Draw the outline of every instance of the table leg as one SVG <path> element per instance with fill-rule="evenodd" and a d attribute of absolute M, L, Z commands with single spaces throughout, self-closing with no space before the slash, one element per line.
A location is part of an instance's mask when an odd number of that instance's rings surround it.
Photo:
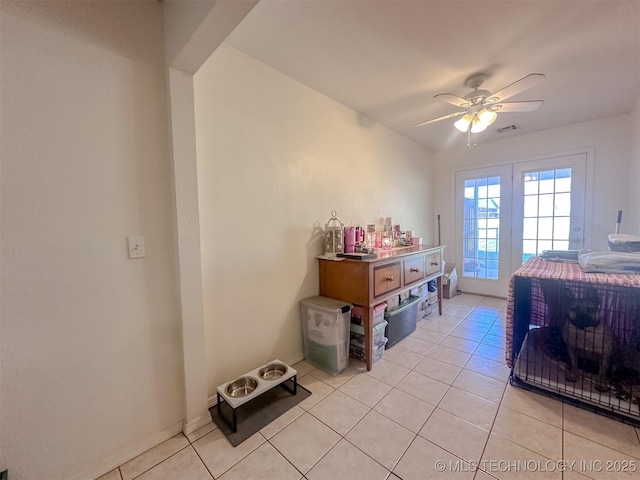
<path fill-rule="evenodd" d="M 365 360 L 367 371 L 370 371 L 372 367 L 373 338 L 372 325 L 372 321 L 373 309 L 370 307 L 363 307 L 363 316 L 362 320 L 364 329 L 364 333 L 365 355 Z"/>
<path fill-rule="evenodd" d="M 438 307 L 439 315 L 442 315 L 442 301 L 443 297 L 442 280 L 442 275 L 438 276 L 436 281 L 437 283 L 437 289 Z"/>
<path fill-rule="evenodd" d="M 232 409 L 233 423 L 232 428 L 232 430 L 235 434 L 237 431 L 237 418 L 236 409 Z"/>
<path fill-rule="evenodd" d="M 294 375 L 291 379 L 293 382 L 293 387 L 291 388 L 287 385 L 285 381 L 280 384 L 284 389 L 290 393 L 295 396 L 297 393 L 297 375 Z"/>
<path fill-rule="evenodd" d="M 234 433 L 237 431 L 237 421 L 236 410 L 229 405 L 232 411 L 232 423 L 230 423 L 228 419 L 222 414 L 221 404 L 225 401 L 217 391 L 217 411 L 220 418 L 231 428 Z"/>

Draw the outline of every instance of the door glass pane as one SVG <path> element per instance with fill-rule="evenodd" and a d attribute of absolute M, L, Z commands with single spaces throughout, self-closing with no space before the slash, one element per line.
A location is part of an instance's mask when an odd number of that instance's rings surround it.
<path fill-rule="evenodd" d="M 480 198 L 477 202 L 477 208 L 478 218 L 486 218 L 487 216 L 487 199 L 485 198 Z"/>
<path fill-rule="evenodd" d="M 570 197 L 571 199 L 570 193 L 562 193 L 556 194 L 555 203 L 555 216 L 563 216 L 570 217 L 570 210 L 571 204 Z"/>
<path fill-rule="evenodd" d="M 500 197 L 500 190 L 499 177 L 493 177 L 489 179 L 488 194 L 489 197 Z"/>
<path fill-rule="evenodd" d="M 538 193 L 539 184 L 538 177 L 536 173 L 535 173 L 525 175 L 524 180 L 524 191 L 525 195 L 533 195 Z"/>
<path fill-rule="evenodd" d="M 463 226 L 463 264 L 462 275 L 466 277 L 489 279 L 497 279 L 499 266 L 498 256 L 499 252 L 500 195 L 500 177 L 487 177 L 470 180 L 465 180 L 464 187 Z"/>
<path fill-rule="evenodd" d="M 543 253 L 544 250 L 549 250 L 553 249 L 553 242 L 550 240 L 539 240 L 538 243 L 537 253 L 539 254 Z"/>
<path fill-rule="evenodd" d="M 526 218 L 522 221 L 524 222 L 523 234 L 525 235 L 524 239 L 529 240 L 533 239 L 533 240 L 537 239 L 537 218 Z"/>
<path fill-rule="evenodd" d="M 527 195 L 524 199 L 524 218 L 533 217 L 537 217 L 538 213 L 538 195 Z"/>
<path fill-rule="evenodd" d="M 484 178 L 479 178 L 481 179 L 476 179 L 477 192 L 476 193 L 476 198 L 486 198 L 487 196 L 487 189 L 488 179 Z"/>
<path fill-rule="evenodd" d="M 538 216 L 553 216 L 554 198 L 554 194 L 546 194 L 538 196 L 539 203 L 539 207 Z"/>
<path fill-rule="evenodd" d="M 569 241 L 554 241 L 553 244 L 553 249 L 556 250 L 568 250 L 569 248 Z"/>
<path fill-rule="evenodd" d="M 569 238 L 570 228 L 570 217 L 555 217 L 554 222 L 553 238 L 558 241 L 565 240 Z"/>
<path fill-rule="evenodd" d="M 523 263 L 531 257 L 532 257 L 537 255 L 537 241 L 535 240 L 523 240 Z"/>
<path fill-rule="evenodd" d="M 571 168 L 566 168 L 564 169 L 560 169 L 556 170 L 556 178 L 555 191 L 556 193 L 563 192 L 571 192 Z"/>
<path fill-rule="evenodd" d="M 571 168 L 562 168 L 562 169 L 526 172 L 523 177 L 524 191 L 523 252 L 522 261 L 550 249 L 564 250 L 568 249 L 569 243 L 571 200 Z"/>
<path fill-rule="evenodd" d="M 553 218 L 539 218 L 538 227 L 538 231 L 537 238 L 541 240 L 548 240 L 553 238 Z"/>
<path fill-rule="evenodd" d="M 540 185 L 539 190 L 539 194 L 550 193 L 554 193 L 554 171 L 552 170 L 550 171 L 543 171 L 539 172 Z"/>

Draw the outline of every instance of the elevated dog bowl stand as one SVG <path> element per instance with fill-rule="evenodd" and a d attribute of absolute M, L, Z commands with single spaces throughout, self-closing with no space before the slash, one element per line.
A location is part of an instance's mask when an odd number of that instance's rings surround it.
<path fill-rule="evenodd" d="M 255 399 L 275 387 L 279 385 L 294 396 L 297 394 L 297 371 L 283 362 L 276 359 L 264 365 L 250 371 L 236 378 L 217 387 L 217 411 L 219 416 L 227 423 L 234 433 L 237 432 L 237 409 L 241 406 L 250 401 Z M 247 377 L 256 381 L 257 385 L 254 390 L 243 396 L 233 396 L 229 394 L 227 387 L 239 379 Z M 273 379 L 274 374 L 268 375 L 264 378 L 260 376 L 260 371 L 264 368 L 275 364 L 286 367 L 284 374 Z M 231 420 L 222 415 L 221 408 L 223 402 L 228 404 L 232 412 L 232 416 Z M 292 380 L 293 386 L 291 387 L 285 383 L 288 380 Z"/>

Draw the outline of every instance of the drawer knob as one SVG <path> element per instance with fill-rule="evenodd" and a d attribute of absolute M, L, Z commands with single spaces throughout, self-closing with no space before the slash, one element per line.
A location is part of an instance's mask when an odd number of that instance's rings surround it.
<path fill-rule="evenodd" d="M 438 262 L 431 262 L 430 264 L 433 266 L 438 266 Z"/>
<path fill-rule="evenodd" d="M 410 268 L 410 272 L 417 273 L 419 272 L 419 269 L 417 268 Z"/>
<path fill-rule="evenodd" d="M 386 278 L 388 282 L 392 282 L 394 281 L 394 277 L 393 276 L 389 276 Z"/>

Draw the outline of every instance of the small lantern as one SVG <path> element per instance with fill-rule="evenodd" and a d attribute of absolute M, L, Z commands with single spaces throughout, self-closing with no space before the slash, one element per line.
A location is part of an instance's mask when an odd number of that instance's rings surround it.
<path fill-rule="evenodd" d="M 331 217 L 325 225 L 325 257 L 334 258 L 339 253 L 344 253 L 344 235 L 343 231 L 344 225 L 337 217 L 337 213 L 334 209 L 331 213 Z"/>

